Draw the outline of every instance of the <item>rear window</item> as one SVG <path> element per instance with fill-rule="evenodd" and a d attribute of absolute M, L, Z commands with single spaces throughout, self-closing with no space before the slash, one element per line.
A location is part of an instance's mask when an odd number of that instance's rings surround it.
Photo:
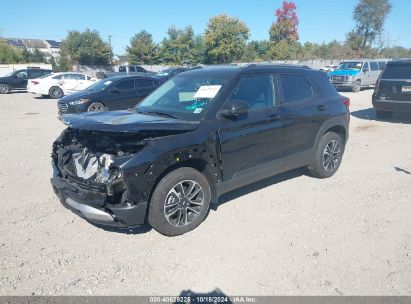
<path fill-rule="evenodd" d="M 387 65 L 387 66 L 384 72 L 383 71 L 382 79 L 411 79 L 411 64 L 407 64 L 403 65 Z"/>
<path fill-rule="evenodd" d="M 280 79 L 282 87 L 283 99 L 285 103 L 289 103 L 294 102 L 306 100 L 312 97 L 313 93 L 313 90 L 310 83 L 308 81 L 303 75 L 280 75 Z"/>

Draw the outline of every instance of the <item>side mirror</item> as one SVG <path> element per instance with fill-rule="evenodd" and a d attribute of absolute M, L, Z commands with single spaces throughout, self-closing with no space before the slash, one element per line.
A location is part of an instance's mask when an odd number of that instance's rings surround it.
<path fill-rule="evenodd" d="M 118 88 L 114 87 L 112 88 L 110 88 L 109 91 L 110 93 L 115 94 L 120 94 L 120 90 L 119 92 Z"/>
<path fill-rule="evenodd" d="M 233 101 L 232 101 L 228 104 L 222 109 L 218 112 L 220 116 L 230 119 L 234 119 L 239 117 L 242 114 L 244 114 L 248 112 L 249 106 L 248 102 L 241 100 L 235 100 Z"/>

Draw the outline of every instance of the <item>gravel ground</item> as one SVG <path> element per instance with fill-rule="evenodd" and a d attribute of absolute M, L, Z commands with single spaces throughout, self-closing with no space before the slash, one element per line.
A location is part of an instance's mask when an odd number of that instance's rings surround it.
<path fill-rule="evenodd" d="M 335 176 L 329 179 L 321 180 L 310 177 L 303 168 L 255 184 L 224 196 L 216 209 L 211 211 L 206 221 L 193 232 L 174 238 L 167 238 L 146 227 L 129 231 L 105 230 L 88 223 L 62 207 L 52 192 L 49 180 L 51 174 L 50 157 L 51 144 L 64 127 L 56 118 L 56 101 L 37 97 L 26 93 L 0 95 L 0 201 L 0 295 L 178 295 L 187 290 L 197 293 L 207 293 L 218 290 L 227 295 L 411 295 L 411 116 L 398 115 L 391 121 L 377 121 L 371 105 L 371 89 L 356 94 L 343 93 L 351 98 L 352 121 L 350 138 L 341 168 Z"/>

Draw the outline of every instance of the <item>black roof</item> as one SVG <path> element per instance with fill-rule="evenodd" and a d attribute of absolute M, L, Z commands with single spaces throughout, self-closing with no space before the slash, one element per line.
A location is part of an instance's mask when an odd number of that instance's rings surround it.
<path fill-rule="evenodd" d="M 138 78 L 151 79 L 155 79 L 154 77 L 141 75 L 120 75 L 116 76 L 108 77 L 101 80 L 106 80 L 116 81 L 129 78 Z"/>
<path fill-rule="evenodd" d="M 390 61 L 386 64 L 391 65 L 407 65 L 411 64 L 411 59 L 397 59 L 399 60 Z"/>
<path fill-rule="evenodd" d="M 61 42 L 53 40 L 46 40 L 46 41 L 51 47 L 56 48 L 60 48 L 61 44 Z"/>
<path fill-rule="evenodd" d="M 239 74 L 254 74 L 272 72 L 283 72 L 299 70 L 302 71 L 314 71 L 307 66 L 302 65 L 282 64 L 249 64 L 251 65 L 239 66 L 232 65 L 222 66 L 209 66 L 195 67 L 185 71 L 183 75 L 187 76 L 188 75 L 193 76 L 197 75 L 199 76 L 204 75 L 208 75 L 212 74 L 216 76 L 233 76 Z"/>

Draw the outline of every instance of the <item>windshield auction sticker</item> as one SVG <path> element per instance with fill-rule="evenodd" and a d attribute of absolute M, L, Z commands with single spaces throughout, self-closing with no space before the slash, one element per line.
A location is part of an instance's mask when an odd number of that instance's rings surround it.
<path fill-rule="evenodd" d="M 205 86 L 201 86 L 196 93 L 195 92 L 194 98 L 198 99 L 199 98 L 210 98 L 210 99 L 214 98 L 222 86 L 220 85 L 209 85 Z"/>

